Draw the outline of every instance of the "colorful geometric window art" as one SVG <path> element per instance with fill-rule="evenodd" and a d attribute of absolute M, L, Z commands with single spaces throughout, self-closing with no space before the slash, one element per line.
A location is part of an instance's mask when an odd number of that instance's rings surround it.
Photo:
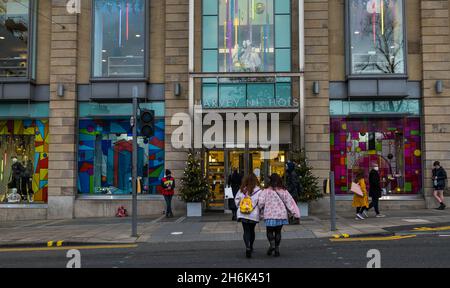
<path fill-rule="evenodd" d="M 81 119 L 79 129 L 79 163 L 78 190 L 80 194 L 121 194 L 123 195 L 131 193 L 131 181 L 132 141 L 129 119 Z M 160 191 L 160 180 L 163 176 L 164 172 L 164 129 L 165 123 L 163 119 L 155 119 L 155 135 L 146 141 L 143 137 L 138 137 L 138 176 L 141 177 L 141 183 L 144 194 L 158 194 Z"/>
<path fill-rule="evenodd" d="M 34 195 L 34 202 L 38 202 L 46 203 L 48 200 L 48 164 L 49 142 L 49 124 L 48 120 L 33 120 L 0 120 L 0 163 L 0 191 L 3 195 L 4 191 L 7 187 L 11 171 L 10 166 L 11 157 L 16 156 L 21 163 L 27 159 L 31 160 L 33 165 L 32 188 Z"/>
<path fill-rule="evenodd" d="M 385 190 L 387 195 L 418 194 L 422 191 L 422 157 L 420 122 L 420 118 L 416 117 L 394 118 L 389 119 L 361 118 L 356 119 L 341 117 L 331 118 L 331 167 L 335 174 L 335 185 L 336 193 L 341 195 L 350 194 L 349 187 L 353 178 L 354 171 L 359 168 L 363 169 L 367 178 L 373 164 L 377 163 L 380 167 L 380 175 L 382 179 L 382 186 Z"/>

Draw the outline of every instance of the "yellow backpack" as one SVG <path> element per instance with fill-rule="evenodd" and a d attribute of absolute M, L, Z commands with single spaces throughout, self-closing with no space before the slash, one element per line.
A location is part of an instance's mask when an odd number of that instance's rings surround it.
<path fill-rule="evenodd" d="M 244 214 L 251 214 L 254 209 L 253 205 L 252 200 L 249 196 L 247 196 L 241 200 L 240 205 L 240 212 Z"/>

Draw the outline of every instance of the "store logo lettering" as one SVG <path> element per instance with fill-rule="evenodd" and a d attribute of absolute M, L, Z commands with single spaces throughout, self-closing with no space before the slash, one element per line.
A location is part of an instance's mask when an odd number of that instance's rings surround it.
<path fill-rule="evenodd" d="M 174 131 L 171 138 L 172 146 L 176 149 L 206 148 L 211 149 L 215 148 L 219 149 L 228 148 L 245 148 L 246 144 L 251 150 L 252 148 L 271 149 L 263 157 L 268 160 L 277 155 L 279 148 L 279 128 L 280 124 L 279 113 L 220 113 L 212 112 L 204 114 L 201 106 L 197 105 L 193 107 L 195 112 L 193 118 L 189 115 L 185 113 L 177 113 L 172 116 L 171 123 L 172 126 L 179 126 Z M 267 123 L 270 122 L 270 130 Z M 204 132 L 203 128 L 208 128 Z"/>

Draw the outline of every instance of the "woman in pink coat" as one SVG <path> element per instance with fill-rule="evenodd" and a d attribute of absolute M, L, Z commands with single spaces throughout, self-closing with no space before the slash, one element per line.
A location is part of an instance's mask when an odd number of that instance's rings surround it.
<path fill-rule="evenodd" d="M 295 218 L 300 219 L 300 213 L 297 204 L 290 194 L 283 185 L 281 177 L 277 174 L 272 174 L 268 186 L 260 195 L 258 205 L 260 209 L 260 215 L 264 218 L 267 231 L 267 236 L 270 246 L 267 253 L 270 257 L 275 251 L 275 258 L 280 256 L 279 248 L 281 241 L 281 233 L 283 225 L 289 224 L 289 214 L 293 215 Z"/>

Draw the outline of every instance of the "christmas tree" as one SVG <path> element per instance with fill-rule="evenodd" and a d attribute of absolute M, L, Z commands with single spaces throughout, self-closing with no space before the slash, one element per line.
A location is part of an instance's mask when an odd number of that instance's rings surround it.
<path fill-rule="evenodd" d="M 295 164 L 295 171 L 299 178 L 301 184 L 303 188 L 303 190 L 299 198 L 299 202 L 310 202 L 314 201 L 323 197 L 323 193 L 321 191 L 319 187 L 319 178 L 313 175 L 312 170 L 313 172 L 313 167 L 308 164 L 307 158 L 304 151 L 294 151 L 292 154 L 292 159 Z"/>
<path fill-rule="evenodd" d="M 188 202 L 201 202 L 205 201 L 209 198 L 210 194 L 209 187 L 207 180 L 202 172 L 201 163 L 198 156 L 192 150 L 188 155 L 188 157 L 184 174 L 181 180 L 181 187 L 179 195 L 181 200 Z"/>

